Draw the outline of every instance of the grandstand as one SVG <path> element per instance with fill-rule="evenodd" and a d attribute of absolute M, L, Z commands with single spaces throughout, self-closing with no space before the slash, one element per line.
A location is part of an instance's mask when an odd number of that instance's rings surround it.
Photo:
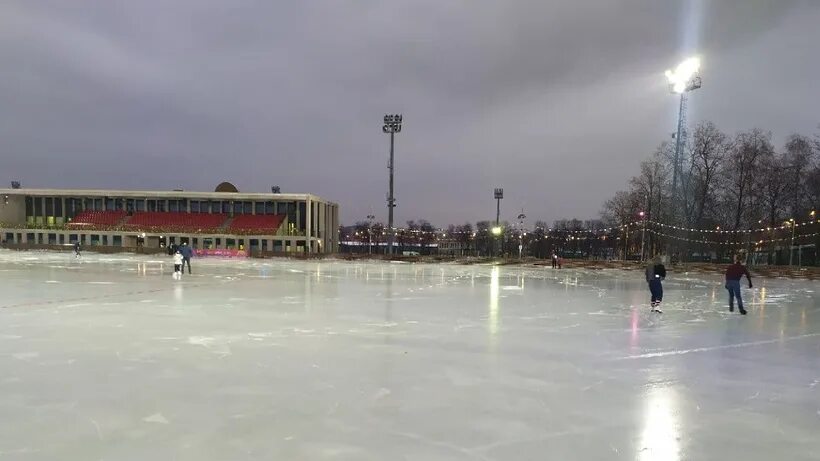
<path fill-rule="evenodd" d="M 21 247 L 38 247 L 52 245 L 69 245 L 79 241 L 84 246 L 96 246 L 129 249 L 159 249 L 168 245 L 186 242 L 197 248 L 246 250 L 259 253 L 328 253 L 338 251 L 338 205 L 311 194 L 240 193 L 229 182 L 218 185 L 218 192 L 89 190 L 27 189 L 0 189 L 0 237 L 5 244 Z"/>
<path fill-rule="evenodd" d="M 250 234 L 262 232 L 263 233 L 275 232 L 281 225 L 287 217 L 286 215 L 260 216 L 254 215 L 242 215 L 234 218 L 229 227 L 229 231 L 239 234 Z"/>
<path fill-rule="evenodd" d="M 79 213 L 66 225 L 70 229 L 90 229 L 94 230 L 113 229 L 126 217 L 126 211 L 98 211 L 86 210 Z"/>
<path fill-rule="evenodd" d="M 230 215 L 221 213 L 213 214 L 194 213 L 184 212 L 140 212 L 127 219 L 124 225 L 127 228 L 142 232 L 146 231 L 159 232 L 170 232 L 174 231 L 185 232 L 205 233 L 209 232 L 213 233 L 221 229 L 223 225 L 228 219 Z"/>

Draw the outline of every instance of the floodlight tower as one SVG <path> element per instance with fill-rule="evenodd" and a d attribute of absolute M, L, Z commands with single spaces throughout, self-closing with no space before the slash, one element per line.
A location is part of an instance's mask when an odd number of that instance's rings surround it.
<path fill-rule="evenodd" d="M 680 101 L 678 123 L 675 138 L 675 151 L 673 161 L 672 199 L 674 209 L 677 209 L 678 188 L 677 186 L 679 174 L 682 170 L 681 165 L 685 143 L 686 131 L 687 93 L 695 90 L 701 88 L 702 84 L 701 77 L 699 76 L 700 62 L 699 58 L 693 57 L 682 62 L 676 67 L 674 71 L 670 69 L 665 72 L 669 85 L 670 91 L 674 94 L 680 94 Z"/>
<path fill-rule="evenodd" d="M 402 118 L 402 114 L 394 114 L 392 115 L 385 115 L 383 121 L 383 133 L 390 133 L 390 151 L 388 167 L 389 171 L 389 191 L 387 200 L 388 204 L 388 254 L 392 255 L 394 251 L 395 232 L 394 229 L 394 210 L 395 206 L 394 189 L 394 134 L 401 132 Z"/>
<path fill-rule="evenodd" d="M 500 226 L 500 202 L 503 198 L 503 188 L 494 188 L 494 197 L 497 202 L 497 210 L 495 227 L 492 228 L 492 232 L 494 236 L 499 237 L 502 233 L 502 229 Z M 494 247 L 496 244 L 496 240 L 494 240 Z M 501 248 L 503 251 L 503 242 Z"/>
<path fill-rule="evenodd" d="M 517 217 L 519 230 L 518 234 L 519 238 L 519 243 L 518 247 L 519 251 L 519 259 L 523 258 L 522 257 L 523 245 L 523 237 L 526 233 L 524 231 L 524 221 L 526 218 L 522 207 L 521 213 Z"/>
<path fill-rule="evenodd" d="M 497 201 L 497 209 L 496 222 L 496 226 L 499 226 L 500 216 L 500 202 L 503 198 L 503 188 L 495 188 L 494 191 L 494 197 Z"/>

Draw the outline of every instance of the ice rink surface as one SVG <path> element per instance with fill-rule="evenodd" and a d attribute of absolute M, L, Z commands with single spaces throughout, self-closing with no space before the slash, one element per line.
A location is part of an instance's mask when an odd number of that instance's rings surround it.
<path fill-rule="evenodd" d="M 193 260 L 194 274 L 174 281 L 169 258 L 86 254 L 78 261 L 68 254 L 0 252 L 0 460 L 643 460 L 820 460 L 820 305 L 817 282 L 755 278 L 755 290 L 744 290 L 749 316 L 728 313 L 720 276 L 669 273 L 663 315 L 648 313 L 648 290 L 640 272 L 473 266 L 267 260 Z"/>

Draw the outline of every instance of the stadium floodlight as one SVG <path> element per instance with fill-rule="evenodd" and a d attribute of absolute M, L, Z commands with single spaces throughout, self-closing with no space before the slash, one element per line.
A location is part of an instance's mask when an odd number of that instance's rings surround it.
<path fill-rule="evenodd" d="M 672 189 L 671 206 L 676 210 L 680 208 L 677 202 L 678 198 L 678 179 L 682 172 L 681 163 L 685 144 L 686 132 L 687 93 L 702 87 L 702 82 L 699 73 L 702 61 L 697 57 L 692 57 L 680 63 L 674 70 L 670 69 L 665 72 L 670 91 L 674 94 L 679 95 L 679 112 L 677 130 L 675 136 L 675 151 L 673 159 Z"/>
<path fill-rule="evenodd" d="M 667 78 L 672 92 L 678 94 L 700 88 L 701 84 L 700 78 L 698 74 L 700 67 L 700 59 L 696 57 L 692 57 L 682 62 L 676 67 L 674 71 L 670 69 L 665 72 Z"/>
<path fill-rule="evenodd" d="M 388 166 L 389 172 L 389 190 L 387 199 L 388 203 L 388 254 L 393 254 L 394 250 L 395 233 L 394 226 L 394 209 L 396 205 L 394 194 L 394 135 L 401 132 L 403 117 L 401 114 L 386 114 L 383 119 L 383 133 L 390 134 L 390 153 Z"/>
<path fill-rule="evenodd" d="M 500 215 L 500 202 L 503 198 L 504 196 L 504 192 L 503 188 L 495 188 L 494 191 L 494 198 L 497 202 L 497 206 L 496 225 L 497 226 L 499 225 Z"/>
<path fill-rule="evenodd" d="M 494 226 L 491 230 L 492 234 L 496 236 L 500 235 L 502 231 L 502 228 L 499 226 Z"/>

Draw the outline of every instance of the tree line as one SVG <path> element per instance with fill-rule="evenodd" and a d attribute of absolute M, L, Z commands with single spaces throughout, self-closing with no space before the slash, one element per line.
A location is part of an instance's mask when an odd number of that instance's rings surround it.
<path fill-rule="evenodd" d="M 814 218 L 814 212 L 820 203 L 820 135 L 790 134 L 781 147 L 775 145 L 770 132 L 754 129 L 730 135 L 720 130 L 714 123 L 706 121 L 697 125 L 689 136 L 684 139 L 676 198 L 672 193 L 674 142 L 663 142 L 649 158 L 640 163 L 638 174 L 630 179 L 626 189 L 617 192 L 602 205 L 601 218 L 609 225 L 621 225 L 639 220 L 639 213 L 643 210 L 647 219 L 653 222 L 693 229 L 717 229 L 741 231 L 763 227 L 777 227 L 789 222 L 803 222 Z M 652 242 L 653 246 L 657 252 L 657 242 Z"/>
<path fill-rule="evenodd" d="M 771 133 L 757 129 L 741 132 L 731 136 L 723 132 L 712 122 L 702 122 L 694 128 L 691 138 L 684 143 L 681 172 L 678 181 L 678 201 L 672 206 L 672 167 L 675 145 L 670 142 L 662 143 L 650 158 L 641 162 L 638 174 L 630 179 L 627 189 L 618 192 L 604 204 L 600 215 L 606 224 L 615 225 L 635 221 L 639 211 L 645 211 L 652 221 L 700 229 L 721 228 L 739 230 L 757 227 L 761 224 L 775 226 L 789 219 L 806 218 L 820 203 L 820 165 L 817 160 L 820 149 L 820 136 L 810 137 L 799 134 L 790 135 L 782 147 L 775 147 Z"/>

